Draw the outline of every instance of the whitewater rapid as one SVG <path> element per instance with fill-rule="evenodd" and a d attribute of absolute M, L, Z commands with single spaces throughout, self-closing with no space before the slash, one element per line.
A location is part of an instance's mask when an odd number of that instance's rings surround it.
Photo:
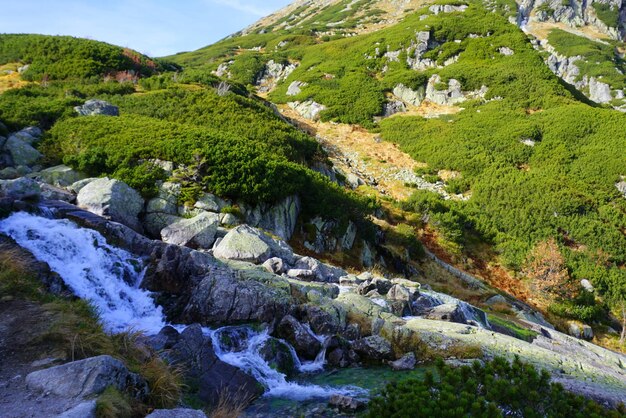
<path fill-rule="evenodd" d="M 124 250 L 107 244 L 105 238 L 96 231 L 80 227 L 66 219 L 51 219 L 22 212 L 18 212 L 0 221 L 0 232 L 10 236 L 22 247 L 28 250 L 39 260 L 47 263 L 63 280 L 77 296 L 90 302 L 96 309 L 107 331 L 113 333 L 132 330 L 151 335 L 158 333 L 167 323 L 161 307 L 155 304 L 149 292 L 139 287 L 145 272 L 145 262 Z M 242 341 L 238 345 L 239 349 L 225 350 L 218 335 L 234 327 L 223 327 L 218 329 L 203 328 L 204 333 L 211 338 L 216 355 L 223 361 L 240 368 L 254 377 L 267 389 L 264 396 L 303 400 L 317 398 L 327 398 L 336 393 L 355 396 L 366 396 L 368 391 L 352 386 L 337 388 L 288 382 L 285 375 L 273 369 L 261 356 L 260 349 L 270 337 L 266 330 L 256 331 L 249 327 L 242 327 Z M 301 363 L 292 346 L 288 345 L 295 364 L 300 372 L 305 373 L 324 370 L 327 337 L 316 336 L 324 347 L 313 362 Z M 181 332 L 185 325 L 172 325 Z"/>

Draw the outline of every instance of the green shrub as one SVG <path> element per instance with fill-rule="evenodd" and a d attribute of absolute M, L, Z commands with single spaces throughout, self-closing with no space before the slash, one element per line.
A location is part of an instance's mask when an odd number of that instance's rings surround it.
<path fill-rule="evenodd" d="M 490 417 L 521 416 L 529 418 L 538 417 L 617 417 L 626 412 L 622 406 L 618 411 L 605 409 L 595 402 L 568 392 L 559 384 L 550 383 L 550 375 L 545 371 L 538 372 L 532 365 L 523 363 L 517 358 L 511 363 L 502 358 L 497 358 L 482 365 L 477 361 L 471 366 L 453 368 L 440 361 L 437 365 L 437 376 L 428 371 L 424 380 L 410 379 L 389 385 L 381 394 L 370 402 L 368 416 L 373 418 L 386 417 L 456 417 L 471 416 Z"/>
<path fill-rule="evenodd" d="M 619 23 L 620 11 L 617 7 L 608 4 L 597 2 L 593 2 L 592 5 L 599 19 L 603 22 L 609 27 L 615 28 L 619 27 Z"/>

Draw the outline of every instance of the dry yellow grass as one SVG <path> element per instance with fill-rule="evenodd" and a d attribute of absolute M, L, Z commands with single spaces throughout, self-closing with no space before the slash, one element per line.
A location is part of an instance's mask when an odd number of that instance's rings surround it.
<path fill-rule="evenodd" d="M 0 66 L 0 94 L 8 90 L 16 88 L 20 88 L 31 83 L 23 80 L 22 80 L 16 69 L 22 65 L 18 63 L 10 63 Z"/>

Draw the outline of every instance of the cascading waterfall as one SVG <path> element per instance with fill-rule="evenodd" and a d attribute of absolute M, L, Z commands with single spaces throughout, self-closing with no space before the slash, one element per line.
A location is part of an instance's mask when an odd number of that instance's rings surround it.
<path fill-rule="evenodd" d="M 224 327 L 216 330 L 205 330 L 206 334 L 211 338 L 215 352 L 221 360 L 245 371 L 254 377 L 268 389 L 265 396 L 303 400 L 315 398 L 327 398 L 334 394 L 341 394 L 355 396 L 367 396 L 367 391 L 358 387 L 350 386 L 339 388 L 334 388 L 322 386 L 301 384 L 287 381 L 285 375 L 275 370 L 262 358 L 260 351 L 266 342 L 271 338 L 267 330 L 257 332 L 247 327 Z M 307 371 L 307 364 L 301 365 L 293 348 L 289 346 L 292 355 L 300 371 Z M 228 333 L 228 337 L 224 338 L 224 333 Z M 238 338 L 237 342 L 232 340 Z M 321 352 L 326 352 L 323 348 Z"/>
<path fill-rule="evenodd" d="M 51 219 L 20 212 L 0 221 L 0 232 L 10 236 L 22 247 L 27 249 L 39 260 L 47 263 L 64 281 L 78 297 L 88 300 L 95 306 L 107 330 L 114 333 L 131 329 L 151 334 L 157 333 L 167 324 L 161 307 L 155 305 L 148 291 L 139 288 L 145 272 L 144 262 L 126 251 L 109 245 L 103 236 L 96 231 L 80 227 L 68 220 Z M 220 332 L 233 327 L 225 327 L 216 330 L 204 329 L 205 334 L 211 337 L 216 355 L 223 361 L 240 368 L 252 375 L 267 388 L 266 396 L 279 397 L 300 400 L 329 397 L 337 393 L 356 396 L 365 396 L 368 391 L 355 387 L 334 388 L 288 382 L 285 375 L 275 370 L 261 357 L 259 350 L 270 337 L 267 331 L 257 332 L 248 327 L 238 327 L 241 331 L 238 343 L 225 348 L 219 337 Z M 324 347 L 313 362 L 300 363 L 293 347 L 287 344 L 298 368 L 302 373 L 323 370 L 327 341 L 326 337 L 315 335 Z M 180 331 L 185 328 L 181 325 L 173 325 Z"/>
<path fill-rule="evenodd" d="M 0 222 L 0 231 L 10 236 L 21 246 L 29 250 L 38 260 L 46 262 L 54 272 L 58 273 L 64 281 L 78 297 L 89 300 L 97 310 L 107 330 L 111 332 L 119 332 L 130 329 L 141 331 L 151 334 L 157 333 L 166 324 L 161 307 L 156 307 L 148 291 L 137 288 L 145 271 L 143 262 L 124 250 L 108 245 L 102 235 L 95 231 L 79 227 L 70 221 L 50 219 L 21 212 L 14 214 Z"/>

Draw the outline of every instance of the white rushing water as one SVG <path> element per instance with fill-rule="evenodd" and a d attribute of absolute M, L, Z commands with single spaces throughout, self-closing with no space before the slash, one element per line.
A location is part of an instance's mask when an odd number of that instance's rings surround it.
<path fill-rule="evenodd" d="M 224 327 L 213 331 L 205 331 L 212 339 L 214 350 L 221 360 L 245 371 L 254 377 L 268 389 L 264 396 L 303 400 L 318 398 L 327 398 L 335 394 L 340 394 L 352 396 L 367 396 L 367 390 L 352 386 L 338 388 L 324 386 L 303 384 L 287 381 L 286 376 L 271 367 L 262 357 L 260 352 L 265 343 L 271 338 L 267 330 L 257 332 L 248 327 Z M 308 364 L 301 364 L 292 346 L 288 345 L 296 365 L 300 371 L 315 370 L 321 369 L 310 365 L 320 362 L 320 357 L 323 369 L 323 353 L 313 362 Z M 228 341 L 228 347 L 224 347 L 224 341 Z M 228 333 L 228 337 L 224 338 L 223 333 Z M 326 352 L 324 347 L 320 353 Z"/>
<path fill-rule="evenodd" d="M 46 262 L 63 280 L 78 297 L 90 301 L 97 310 L 107 330 L 114 333 L 130 329 L 152 334 L 158 333 L 166 324 L 162 308 L 156 305 L 148 292 L 139 288 L 145 269 L 141 260 L 124 250 L 108 245 L 104 237 L 96 231 L 80 227 L 68 220 L 50 219 L 21 212 L 0 221 L 0 232 L 10 236 L 22 247 L 30 251 L 38 260 Z M 285 375 L 275 370 L 261 357 L 259 350 L 270 337 L 267 331 L 256 332 L 249 327 L 236 327 L 239 333 L 237 344 L 227 348 L 223 347 L 219 334 L 235 327 L 224 327 L 216 330 L 204 329 L 205 334 L 211 337 L 216 355 L 223 361 L 242 369 L 257 379 L 267 389 L 265 396 L 302 400 L 316 398 L 327 398 L 336 393 L 363 397 L 367 392 L 360 388 L 350 387 L 335 388 L 289 382 Z M 310 372 L 323 370 L 325 357 L 327 338 L 316 335 L 323 348 L 314 361 L 301 363 L 292 346 L 286 343 L 300 372 Z M 180 332 L 185 328 L 181 325 L 174 325 Z"/>
<path fill-rule="evenodd" d="M 70 221 L 51 219 L 20 212 L 0 221 L 0 231 L 10 236 L 21 246 L 29 250 L 38 260 L 46 262 L 54 272 L 58 273 L 64 281 L 78 297 L 89 300 L 97 310 L 107 330 L 111 332 L 119 332 L 131 329 L 151 334 L 158 333 L 165 323 L 161 307 L 156 307 L 148 292 L 138 288 L 144 272 L 144 267 L 141 261 L 126 251 L 108 245 L 102 235 L 90 229 L 80 228 Z"/>

